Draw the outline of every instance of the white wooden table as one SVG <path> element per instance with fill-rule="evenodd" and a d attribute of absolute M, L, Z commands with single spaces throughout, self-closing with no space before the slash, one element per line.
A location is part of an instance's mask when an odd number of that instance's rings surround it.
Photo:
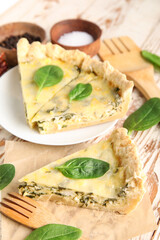
<path fill-rule="evenodd" d="M 109 38 L 123 35 L 127 35 L 133 39 L 142 49 L 146 49 L 160 55 L 160 0 L 81 0 L 19 0 L 16 4 L 0 16 L 0 25 L 10 22 L 17 21 L 28 21 L 36 23 L 45 28 L 49 40 L 49 30 L 53 24 L 61 20 L 69 18 L 82 18 L 87 19 L 96 23 L 102 28 L 103 32 L 102 38 Z M 138 147 L 141 158 L 144 166 L 144 170 L 147 175 L 147 182 L 153 209 L 157 223 L 159 226 L 157 231 L 153 232 L 134 238 L 134 240 L 156 240 L 160 239 L 160 183 L 159 185 L 160 177 L 160 126 L 158 125 L 146 131 L 133 133 L 132 136 Z M 4 145 L 6 139 L 19 141 L 23 141 L 17 138 L 2 128 L 0 128 L 0 159 L 3 160 L 4 152 Z M 137 89 L 134 89 L 131 107 L 129 113 L 132 112 L 144 103 L 145 99 Z M 155 73 L 155 80 L 160 88 L 160 73 Z M 122 125 L 122 121 L 121 119 L 117 125 Z"/>

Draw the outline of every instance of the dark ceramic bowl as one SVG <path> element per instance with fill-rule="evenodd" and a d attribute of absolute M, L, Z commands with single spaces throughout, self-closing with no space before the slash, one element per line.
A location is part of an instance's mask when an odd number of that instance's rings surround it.
<path fill-rule="evenodd" d="M 39 26 L 35 24 L 27 22 L 15 22 L 11 23 L 0 26 L 0 42 L 1 42 L 12 35 L 13 36 L 21 35 L 27 32 L 28 33 L 34 36 L 40 37 L 41 41 L 41 42 L 45 42 L 46 38 L 45 30 Z M 6 56 L 7 64 L 8 62 L 9 67 L 12 67 L 16 65 L 17 63 L 17 53 L 16 49 L 8 49 L 0 46 L 0 52 L 4 52 Z"/>
<path fill-rule="evenodd" d="M 98 25 L 95 24 L 95 23 L 80 19 L 69 19 L 57 23 L 54 25 L 53 26 L 50 31 L 51 40 L 53 44 L 57 44 L 61 46 L 66 49 L 71 50 L 78 49 L 81 51 L 82 51 L 91 56 L 93 56 L 97 54 L 99 50 L 100 46 L 100 39 L 102 32 Z M 93 36 L 94 40 L 92 43 L 86 45 L 80 46 L 69 46 L 58 43 L 59 38 L 63 35 L 63 34 L 68 33 L 73 31 L 81 31 L 86 32 Z"/>

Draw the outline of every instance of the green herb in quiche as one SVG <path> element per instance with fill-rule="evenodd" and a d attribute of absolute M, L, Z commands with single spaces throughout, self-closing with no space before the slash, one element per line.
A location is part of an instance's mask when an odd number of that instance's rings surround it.
<path fill-rule="evenodd" d="M 15 175 L 15 169 L 14 165 L 10 164 L 4 164 L 0 165 L 0 190 L 4 189 L 7 185 L 11 182 Z"/>
<path fill-rule="evenodd" d="M 83 232 L 79 229 L 75 227 L 59 224 L 49 224 L 44 226 L 43 226 L 33 231 L 29 236 L 24 239 L 27 240 L 77 240 L 81 237 L 82 233 Z"/>
<path fill-rule="evenodd" d="M 92 158 L 89 158 L 85 157 L 83 158 L 75 158 L 70 160 L 59 166 L 55 167 L 55 169 L 59 170 L 64 176 L 69 178 L 76 179 L 88 179 L 97 178 L 103 176 L 109 169 L 109 163 L 108 163 L 104 161 Z"/>
<path fill-rule="evenodd" d="M 92 85 L 90 83 L 86 84 L 80 83 L 78 84 L 70 91 L 69 95 L 70 103 L 73 100 L 77 101 L 78 100 L 82 100 L 90 95 L 92 91 Z"/>
<path fill-rule="evenodd" d="M 141 51 L 142 56 L 147 60 L 151 62 L 151 63 L 156 65 L 160 67 L 160 57 L 145 50 Z"/>
<path fill-rule="evenodd" d="M 37 85 L 39 88 L 37 95 L 38 96 L 42 89 L 46 87 L 50 87 L 54 85 L 59 83 L 62 80 L 63 76 L 63 71 L 60 67 L 53 65 L 48 65 L 43 67 L 42 67 L 37 70 L 34 75 L 34 81 Z"/>
<path fill-rule="evenodd" d="M 130 134 L 133 130 L 139 131 L 142 131 L 148 129 L 156 124 L 160 122 L 160 98 L 151 98 L 146 102 L 136 111 L 129 116 L 125 121 L 123 125 L 123 127 L 127 128 Z"/>

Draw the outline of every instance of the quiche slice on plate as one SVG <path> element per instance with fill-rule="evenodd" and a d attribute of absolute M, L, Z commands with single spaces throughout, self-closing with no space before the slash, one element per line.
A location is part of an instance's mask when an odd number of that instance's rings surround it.
<path fill-rule="evenodd" d="M 26 107 L 26 116 L 30 127 L 37 127 L 40 133 L 44 134 L 84 127 L 118 119 L 123 117 L 127 112 L 133 86 L 133 82 L 127 80 L 125 75 L 116 70 L 107 62 L 101 62 L 91 58 L 84 53 L 77 50 L 65 50 L 59 46 L 48 43 L 46 45 L 36 42 L 29 44 L 26 39 L 21 39 L 18 43 L 17 52 L 18 50 L 18 59 L 21 78 L 21 83 L 25 107 Z M 34 75 L 37 70 L 46 65 L 52 65 L 60 67 L 64 74 L 63 78 L 60 82 L 53 86 L 48 87 L 44 87 L 37 98 L 38 87 L 34 81 Z M 92 89 L 90 95 L 82 99 L 70 101 L 69 96 L 70 92 L 79 84 L 90 84 Z"/>
<path fill-rule="evenodd" d="M 84 58 L 85 58 L 85 54 L 81 52 L 74 51 L 68 59 L 67 55 L 68 53 L 62 48 L 57 45 L 52 45 L 50 42 L 45 45 L 38 42 L 34 42 L 30 45 L 27 39 L 21 38 L 17 45 L 17 52 L 19 69 L 21 77 L 21 85 L 22 89 L 27 121 L 31 128 L 33 126 L 32 119 L 42 106 L 52 98 L 55 94 L 57 92 L 67 84 L 74 79 L 79 75 L 79 70 L 76 64 L 78 61 L 79 65 Z M 57 84 L 53 86 L 42 89 L 37 99 L 38 87 L 34 81 L 34 75 L 37 70 L 46 65 L 54 65 L 60 67 L 63 71 L 63 79 Z M 78 55 L 78 59 L 75 63 L 75 57 L 77 60 L 77 53 Z M 67 58 L 67 61 L 64 59 Z"/>
<path fill-rule="evenodd" d="M 117 212 L 121 214 L 127 214 L 135 208 L 142 198 L 145 191 L 144 188 L 144 176 L 139 158 L 137 154 L 136 147 L 127 134 L 127 129 L 121 128 L 113 131 L 113 132 L 108 140 L 104 140 L 85 149 L 55 161 L 45 166 L 40 169 L 29 174 L 20 179 L 21 184 L 19 187 L 19 194 L 33 198 L 43 200 L 51 200 L 59 204 L 63 204 L 92 209 Z M 88 179 L 76 179 L 66 176 L 56 168 L 69 161 L 76 158 L 92 158 L 104 161 L 109 163 L 109 170 L 99 177 Z M 84 167 L 83 171 L 88 172 Z"/>

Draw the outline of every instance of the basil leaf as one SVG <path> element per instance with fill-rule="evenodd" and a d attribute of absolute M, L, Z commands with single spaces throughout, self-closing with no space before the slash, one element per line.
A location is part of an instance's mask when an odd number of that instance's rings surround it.
<path fill-rule="evenodd" d="M 147 60 L 151 62 L 153 64 L 155 64 L 160 67 L 160 57 L 145 50 L 141 51 L 142 56 Z"/>
<path fill-rule="evenodd" d="M 78 84 L 71 90 L 69 94 L 70 102 L 73 100 L 81 100 L 87 97 L 91 94 L 92 90 L 92 85 L 88 83 L 89 84 L 78 83 L 80 84 Z"/>
<path fill-rule="evenodd" d="M 58 83 L 62 80 L 63 76 L 63 71 L 60 67 L 53 65 L 49 65 L 42 67 L 37 70 L 34 75 L 34 81 L 37 85 L 39 88 L 37 95 L 38 96 L 42 89 L 46 87 L 50 87 Z"/>
<path fill-rule="evenodd" d="M 128 117 L 125 121 L 123 125 L 123 127 L 127 128 L 130 133 L 132 130 L 141 131 L 145 130 L 151 127 L 160 122 L 160 98 L 152 98 L 147 101 L 137 110 Z"/>
<path fill-rule="evenodd" d="M 33 231 L 29 236 L 24 239 L 26 240 L 78 240 L 82 234 L 82 231 L 79 229 L 75 227 L 59 224 L 50 224 L 43 226 Z"/>
<path fill-rule="evenodd" d="M 89 158 L 85 157 L 83 158 L 76 158 L 72 159 L 57 167 L 54 168 L 58 170 L 64 175 L 64 176 L 69 178 L 76 179 L 88 179 L 97 178 L 103 176 L 109 169 L 109 163 L 108 163 L 104 161 L 92 158 Z"/>
<path fill-rule="evenodd" d="M 4 164 L 0 165 L 0 190 L 4 189 L 7 185 L 11 182 L 15 175 L 15 169 L 14 165 L 10 164 Z"/>

